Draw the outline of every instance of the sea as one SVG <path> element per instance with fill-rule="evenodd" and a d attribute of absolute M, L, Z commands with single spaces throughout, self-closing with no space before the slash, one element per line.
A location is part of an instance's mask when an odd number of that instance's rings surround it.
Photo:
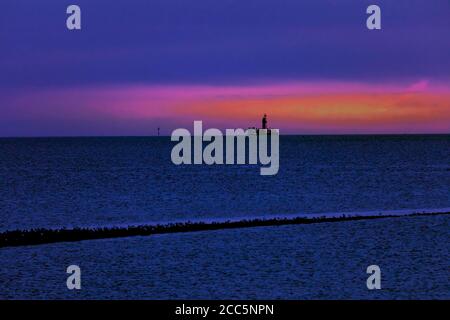
<path fill-rule="evenodd" d="M 414 212 L 440 210 L 450 207 L 450 135 L 349 135 L 345 136 L 280 136 L 279 174 L 271 176 L 260 176 L 260 165 L 174 165 L 171 160 L 171 150 L 175 143 L 165 137 L 0 138 L 0 232 L 41 228 L 59 229 L 63 228 L 120 226 L 177 222 L 276 217 L 315 214 L 331 215 L 364 212 Z M 297 225 L 272 226 L 179 233 L 0 248 L 0 299 L 412 299 L 450 299 L 450 215 L 442 214 Z M 82 271 L 82 290 L 69 290 L 66 285 L 68 265 L 78 265 Z M 366 283 L 369 265 L 379 265 L 381 272 L 381 290 L 368 290 Z"/>

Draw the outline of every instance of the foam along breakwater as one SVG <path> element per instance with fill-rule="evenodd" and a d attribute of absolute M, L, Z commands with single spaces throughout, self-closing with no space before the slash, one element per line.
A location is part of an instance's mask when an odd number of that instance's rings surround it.
<path fill-rule="evenodd" d="M 137 236 L 146 236 L 160 234 L 206 231 L 225 229 L 247 228 L 252 227 L 275 226 L 332 222 L 390 218 L 410 216 L 439 215 L 450 214 L 450 208 L 443 208 L 439 209 L 399 210 L 381 212 L 377 211 L 354 213 L 341 213 L 307 214 L 283 216 L 277 216 L 246 218 L 222 220 L 220 219 L 204 221 L 184 221 L 168 223 L 121 226 L 89 227 L 76 228 L 47 229 L 43 228 L 39 229 L 6 231 L 0 233 L 0 247 L 6 247 L 36 245 L 63 242 L 73 242 L 77 241 L 114 238 Z"/>

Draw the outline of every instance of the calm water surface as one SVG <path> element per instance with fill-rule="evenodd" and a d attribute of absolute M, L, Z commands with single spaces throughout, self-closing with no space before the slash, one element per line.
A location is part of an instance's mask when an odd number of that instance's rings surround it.
<path fill-rule="evenodd" d="M 450 207 L 450 136 L 404 136 L 280 137 L 280 170 L 277 176 L 259 176 L 259 166 L 174 166 L 170 160 L 171 143 L 168 138 L 75 138 L 45 139 L 0 139 L 0 231 L 41 227 L 95 226 L 197 219 L 215 219 L 307 213 L 367 211 Z M 320 298 L 450 298 L 449 216 L 428 216 L 290 226 L 240 229 L 103 240 L 0 249 L 0 298 L 238 298 L 283 299 Z M 83 289 L 78 292 L 67 291 L 65 269 L 72 263 L 82 267 Z M 382 290 L 374 292 L 366 289 L 366 267 L 377 263 L 382 269 Z"/>

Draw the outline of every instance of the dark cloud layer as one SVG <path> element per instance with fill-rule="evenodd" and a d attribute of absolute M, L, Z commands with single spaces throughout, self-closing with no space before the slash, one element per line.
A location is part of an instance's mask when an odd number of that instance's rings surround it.
<path fill-rule="evenodd" d="M 23 0 L 3 0 L 0 12 L 0 88 L 141 83 L 206 83 L 229 84 L 260 81 L 313 80 L 333 79 L 367 81 L 391 81 L 422 78 L 447 81 L 450 74 L 450 2 L 446 0 L 371 1 L 325 0 L 194 0 L 77 0 L 72 2 L 56 0 L 27 1 Z M 74 2 L 82 7 L 82 31 L 72 32 L 65 29 L 66 7 Z M 370 31 L 365 28 L 366 7 L 374 2 L 382 8 L 382 31 Z"/>

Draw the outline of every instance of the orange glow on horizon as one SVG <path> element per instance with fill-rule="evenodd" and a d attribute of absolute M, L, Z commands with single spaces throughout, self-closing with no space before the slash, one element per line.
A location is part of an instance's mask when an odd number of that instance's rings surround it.
<path fill-rule="evenodd" d="M 383 131 L 383 129 L 398 126 L 402 128 L 417 126 L 433 128 L 450 132 L 450 94 L 440 93 L 375 93 L 358 93 L 356 94 L 331 94 L 287 97 L 264 99 L 231 99 L 220 101 L 195 102 L 177 109 L 178 114 L 188 117 L 202 119 L 221 120 L 228 123 L 250 121 L 260 118 L 263 112 L 269 114 L 272 126 L 277 127 L 286 126 L 290 128 L 314 127 L 350 129 L 365 128 L 369 131 Z"/>
<path fill-rule="evenodd" d="M 89 132 L 91 126 L 103 125 L 108 134 L 118 132 L 122 134 L 146 134 L 155 126 L 161 126 L 167 134 L 177 128 L 191 126 L 194 120 L 204 120 L 205 127 L 228 128 L 243 128 L 259 126 L 263 113 L 268 113 L 270 127 L 280 129 L 281 133 L 315 134 L 370 133 L 450 133 L 450 87 L 446 85 L 431 86 L 428 82 L 422 82 L 411 85 L 381 85 L 341 83 L 291 83 L 248 87 L 244 86 L 227 87 L 201 86 L 121 86 L 74 88 L 31 92 L 25 95 L 17 94 L 8 100 L 4 120 L 17 123 L 29 123 L 34 122 L 46 127 L 55 123 L 73 123 Z"/>

